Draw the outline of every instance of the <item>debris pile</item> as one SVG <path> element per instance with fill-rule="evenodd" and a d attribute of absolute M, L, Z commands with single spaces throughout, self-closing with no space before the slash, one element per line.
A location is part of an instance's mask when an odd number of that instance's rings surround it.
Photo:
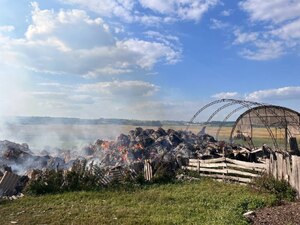
<path fill-rule="evenodd" d="M 124 172 L 124 168 L 132 174 L 136 174 L 142 172 L 145 167 L 144 162 L 150 163 L 152 168 L 150 173 L 157 174 L 161 171 L 166 171 L 171 174 L 177 169 L 188 164 L 189 158 L 199 158 L 203 159 L 223 157 L 223 156 L 245 160 L 249 160 L 251 151 L 240 146 L 229 144 L 222 141 L 218 142 L 211 136 L 202 132 L 195 134 L 190 131 L 176 130 L 171 129 L 165 130 L 163 128 L 153 129 L 144 129 L 139 127 L 126 134 L 120 134 L 115 141 L 98 140 L 93 144 L 88 145 L 79 150 L 65 150 L 57 149 L 55 153 L 44 150 L 38 154 L 34 154 L 29 148 L 28 144 L 18 144 L 8 141 L 0 141 L 0 169 L 0 176 L 5 178 L 4 173 L 16 173 L 20 175 L 30 174 L 32 170 L 72 170 L 74 163 L 82 160 L 86 160 L 86 167 L 92 167 L 94 165 L 109 172 L 101 175 L 101 182 L 108 183 L 112 181 L 114 177 L 121 177 Z M 0 184 L 0 190 L 4 194 L 3 187 L 1 190 L 1 182 Z M 150 179 L 148 173 L 146 179 Z M 13 193 L 6 193 L 7 196 Z M 16 183 L 12 186 L 17 187 Z"/>

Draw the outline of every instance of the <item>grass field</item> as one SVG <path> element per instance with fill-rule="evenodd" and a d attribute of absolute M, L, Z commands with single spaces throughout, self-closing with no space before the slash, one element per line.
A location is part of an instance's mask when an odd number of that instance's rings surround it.
<path fill-rule="evenodd" d="M 36 197 L 32 196 L 26 196 L 22 199 L 10 202 L 0 202 L 0 224 L 9 224 L 14 221 L 20 224 L 125 224 L 208 224 L 216 224 L 220 225 L 224 224 L 248 224 L 242 215 L 247 210 L 274 204 L 275 200 L 275 196 L 268 194 L 256 192 L 248 187 L 231 184 L 220 183 L 212 180 L 205 179 L 200 181 L 188 183 L 179 183 L 163 185 L 153 185 L 129 191 L 124 190 L 112 191 L 88 192 L 80 192 L 40 196 Z"/>

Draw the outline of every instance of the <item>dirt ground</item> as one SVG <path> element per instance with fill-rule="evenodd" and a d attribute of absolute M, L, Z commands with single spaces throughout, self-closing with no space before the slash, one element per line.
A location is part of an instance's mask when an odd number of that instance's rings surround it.
<path fill-rule="evenodd" d="M 255 213 L 256 214 L 251 216 L 252 223 L 250 224 L 255 225 L 300 225 L 300 201 L 296 201 L 298 202 L 289 203 L 285 203 L 279 206 L 264 208 L 256 211 Z"/>

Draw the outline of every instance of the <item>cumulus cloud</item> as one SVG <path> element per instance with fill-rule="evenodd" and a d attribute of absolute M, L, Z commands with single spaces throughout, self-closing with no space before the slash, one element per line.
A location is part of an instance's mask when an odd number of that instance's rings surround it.
<path fill-rule="evenodd" d="M 283 43 L 279 41 L 271 41 L 273 40 L 266 42 L 262 41 L 258 41 L 254 42 L 254 46 L 256 46 L 252 49 L 248 48 L 243 49 L 240 53 L 243 57 L 252 60 L 256 60 L 261 61 L 275 59 L 279 57 L 285 53 L 285 49 Z"/>
<path fill-rule="evenodd" d="M 220 92 L 222 93 L 217 93 L 211 96 L 213 98 L 219 99 L 228 98 L 235 98 L 239 97 L 239 93 L 237 92 Z"/>
<path fill-rule="evenodd" d="M 284 25 L 276 29 L 271 31 L 272 34 L 281 38 L 285 40 L 300 39 L 300 18 Z M 299 15 L 300 17 L 300 12 Z"/>
<path fill-rule="evenodd" d="M 144 7 L 165 15 L 174 16 L 180 19 L 185 20 L 190 20 L 199 21 L 204 13 L 211 7 L 215 6 L 218 2 L 217 0 L 188 0 L 184 1 L 178 0 L 170 0 L 166 1 L 154 0 L 140 0 L 141 5 Z"/>
<path fill-rule="evenodd" d="M 133 20 L 132 11 L 134 7 L 135 3 L 135 1 L 131 0 L 100 0 L 102 1 L 94 0 L 87 1 L 83 0 L 61 0 L 62 4 L 63 3 L 75 4 L 83 7 L 89 10 L 97 13 L 102 16 L 113 17 L 111 16 L 116 16 L 121 18 L 124 19 L 129 22 Z"/>
<path fill-rule="evenodd" d="M 300 88 L 299 86 L 296 86 L 292 87 L 285 87 L 274 89 L 261 90 L 250 93 L 245 96 L 246 100 L 256 101 L 271 100 L 286 100 L 299 99 L 300 97 Z"/>
<path fill-rule="evenodd" d="M 211 96 L 213 98 L 219 99 L 226 98 L 242 98 L 246 100 L 253 101 L 259 101 L 257 102 L 264 101 L 270 101 L 270 102 L 278 100 L 286 100 L 284 101 L 291 100 L 298 100 L 300 97 L 300 87 L 298 86 L 289 86 L 287 87 L 283 87 L 271 89 L 267 89 L 254 91 L 250 93 L 246 93 L 244 94 L 236 92 L 225 92 L 217 93 Z"/>
<path fill-rule="evenodd" d="M 289 0 L 274 0 L 270 1 L 252 0 L 246 0 L 239 3 L 242 9 L 249 13 L 251 21 L 271 21 L 275 23 L 278 23 L 297 18 L 300 16 L 300 3 L 299 1 Z"/>
<path fill-rule="evenodd" d="M 75 4 L 92 11 L 102 16 L 113 17 L 118 17 L 123 19 L 127 22 L 138 22 L 148 24 L 168 23 L 181 20 L 199 21 L 205 12 L 219 3 L 219 0 L 167 0 L 163 1 L 157 0 L 104 0 L 100 1 L 94 0 L 87 1 L 81 0 L 64 0 L 63 3 Z"/>
<path fill-rule="evenodd" d="M 235 39 L 233 43 L 236 44 L 243 44 L 249 42 L 253 42 L 257 40 L 258 38 L 258 33 L 256 32 L 243 32 L 239 29 L 235 29 L 234 31 Z"/>
<path fill-rule="evenodd" d="M 39 8 L 38 4 L 34 2 L 32 5 L 32 20 L 23 38 L 16 39 L 8 36 L 0 35 L 0 57 L 7 62 L 12 64 L 21 63 L 23 67 L 34 71 L 55 74 L 74 74 L 89 78 L 94 78 L 104 75 L 115 75 L 128 73 L 137 68 L 149 70 L 156 64 L 160 62 L 172 64 L 177 62 L 180 58 L 181 52 L 168 43 L 158 40 L 154 41 L 148 40 L 148 41 L 135 38 L 123 39 L 119 39 L 113 35 L 109 25 L 104 22 L 101 18 L 92 18 L 83 10 L 61 10 L 57 12 L 47 9 L 43 10 Z"/>
<path fill-rule="evenodd" d="M 258 0 L 245 0 L 240 2 L 240 6 L 249 16 L 250 21 L 259 24 L 263 25 L 261 30 L 253 32 L 251 30 L 256 28 L 250 25 L 250 32 L 242 33 L 238 30 L 234 31 L 235 38 L 234 44 L 241 44 L 248 43 L 252 44 L 251 48 L 246 48 L 241 51 L 240 55 L 248 59 L 257 60 L 266 60 L 275 59 L 291 51 L 295 47 L 300 47 L 300 2 L 291 0 L 262 1 Z"/>

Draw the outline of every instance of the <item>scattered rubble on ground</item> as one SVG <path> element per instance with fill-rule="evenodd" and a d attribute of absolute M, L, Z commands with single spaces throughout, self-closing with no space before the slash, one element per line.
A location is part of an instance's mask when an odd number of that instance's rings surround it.
<path fill-rule="evenodd" d="M 133 175 L 143 171 L 145 161 L 151 164 L 153 174 L 157 173 L 163 167 L 167 166 L 170 171 L 174 171 L 182 166 L 186 166 L 190 158 L 196 158 L 205 159 L 216 158 L 224 156 L 246 161 L 256 161 L 255 154 L 260 154 L 264 149 L 254 152 L 249 149 L 222 141 L 218 142 L 211 136 L 202 132 L 198 134 L 182 130 L 176 131 L 172 129 L 164 130 L 163 128 L 153 129 L 144 129 L 139 127 L 126 134 L 120 134 L 115 141 L 98 140 L 93 144 L 88 145 L 79 150 L 66 150 L 56 149 L 56 152 L 43 150 L 38 154 L 32 152 L 27 144 L 19 144 L 8 141 L 0 141 L 0 180 L 0 196 L 3 195 L 13 196 L 21 192 L 28 179 L 33 179 L 34 175 L 32 171 L 49 169 L 60 170 L 71 170 L 74 164 L 81 160 L 86 160 L 86 166 L 96 166 L 108 172 L 105 174 L 101 174 L 102 184 L 108 183 L 123 176 L 129 171 Z M 9 184 L 5 184 L 8 174 L 19 174 L 18 181 Z M 8 186 L 9 191 L 4 189 L 3 186 Z M 184 177 L 180 177 L 180 179 L 191 179 Z"/>

